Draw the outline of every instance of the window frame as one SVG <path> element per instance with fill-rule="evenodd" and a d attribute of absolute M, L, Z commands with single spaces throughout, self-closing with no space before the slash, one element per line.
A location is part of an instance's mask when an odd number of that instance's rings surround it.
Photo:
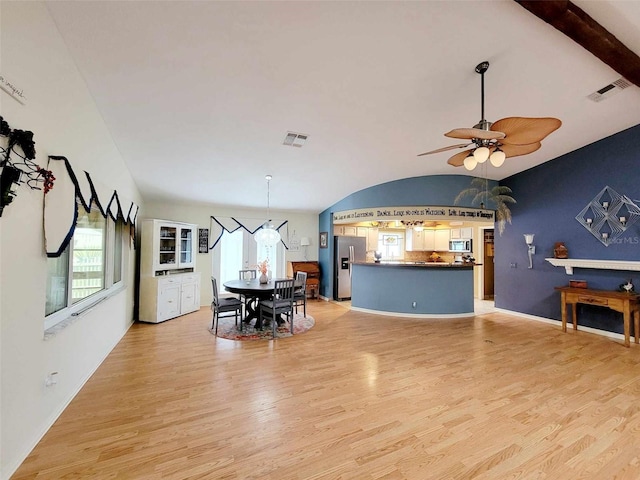
<path fill-rule="evenodd" d="M 45 331 L 54 327 L 63 321 L 80 316 L 102 301 L 126 288 L 126 276 L 129 250 L 125 242 L 128 237 L 127 233 L 126 224 L 120 216 L 115 222 L 109 214 L 105 218 L 104 263 L 104 276 L 102 289 L 74 303 L 72 302 L 73 262 L 73 236 L 64 251 L 68 251 L 68 258 L 66 283 L 67 289 L 66 306 L 57 311 L 45 316 L 44 321 L 44 327 Z M 121 242 L 120 249 L 120 280 L 114 282 L 115 257 L 117 249 L 115 245 L 117 241 Z M 116 235 L 118 222 L 123 224 L 120 230 L 120 239 Z M 77 209 L 84 208 L 79 201 Z M 99 211 L 96 207 L 92 207 L 91 211 Z M 50 294 L 48 289 L 45 293 L 45 297 Z"/>

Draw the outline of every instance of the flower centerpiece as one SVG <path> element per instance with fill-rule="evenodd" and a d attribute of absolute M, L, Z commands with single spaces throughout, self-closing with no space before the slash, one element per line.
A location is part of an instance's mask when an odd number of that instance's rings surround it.
<path fill-rule="evenodd" d="M 260 271 L 261 274 L 259 279 L 260 283 L 267 283 L 268 281 L 269 260 L 268 258 L 256 264 L 256 268 Z"/>

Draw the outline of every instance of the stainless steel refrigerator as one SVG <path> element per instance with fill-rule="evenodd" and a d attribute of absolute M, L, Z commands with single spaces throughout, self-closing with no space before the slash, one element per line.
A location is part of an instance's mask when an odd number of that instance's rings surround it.
<path fill-rule="evenodd" d="M 366 238 L 362 237 L 342 236 L 338 236 L 334 238 L 335 277 L 334 290 L 334 298 L 337 300 L 349 300 L 351 297 L 351 262 L 364 262 L 366 259 Z"/>

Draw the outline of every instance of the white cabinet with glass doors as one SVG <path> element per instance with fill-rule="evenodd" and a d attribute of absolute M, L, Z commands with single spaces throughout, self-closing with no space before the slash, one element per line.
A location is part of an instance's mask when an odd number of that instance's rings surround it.
<path fill-rule="evenodd" d="M 200 274 L 195 272 L 195 235 L 198 225 L 154 219 L 142 221 L 141 242 L 139 320 L 154 323 L 160 322 L 200 309 Z"/>
<path fill-rule="evenodd" d="M 152 220 L 155 233 L 152 247 L 154 255 L 153 268 L 155 271 L 188 268 L 194 266 L 194 240 L 196 229 L 196 225 L 163 222 L 156 220 Z"/>

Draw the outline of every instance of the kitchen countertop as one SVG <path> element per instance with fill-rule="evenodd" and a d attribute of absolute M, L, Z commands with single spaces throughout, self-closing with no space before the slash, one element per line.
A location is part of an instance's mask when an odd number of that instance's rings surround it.
<path fill-rule="evenodd" d="M 367 265 L 385 267 L 407 267 L 430 268 L 438 267 L 439 268 L 471 268 L 480 265 L 479 263 L 465 263 L 433 262 L 398 261 L 382 261 L 378 263 L 369 261 L 370 262 L 351 262 L 356 265 Z"/>

